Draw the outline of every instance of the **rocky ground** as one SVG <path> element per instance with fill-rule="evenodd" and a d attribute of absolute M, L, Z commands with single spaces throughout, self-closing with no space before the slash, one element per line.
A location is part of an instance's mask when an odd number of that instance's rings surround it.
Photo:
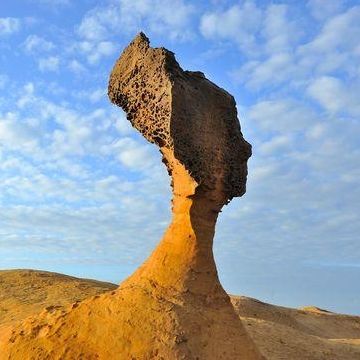
<path fill-rule="evenodd" d="M 267 304 L 251 298 L 240 296 L 231 296 L 231 300 L 235 310 L 241 319 L 251 337 L 264 357 L 270 360 L 304 360 L 308 359 L 345 360 L 351 360 L 360 359 L 360 317 L 332 313 L 315 307 L 308 307 L 300 309 L 293 309 Z M 41 313 L 66 310 L 86 298 L 97 296 L 103 293 L 114 291 L 118 285 L 87 279 L 81 279 L 51 272 L 28 270 L 6 270 L 0 272 L 0 335 L 18 323 Z M 2 356 L 0 350 L 0 360 L 6 360 Z"/>

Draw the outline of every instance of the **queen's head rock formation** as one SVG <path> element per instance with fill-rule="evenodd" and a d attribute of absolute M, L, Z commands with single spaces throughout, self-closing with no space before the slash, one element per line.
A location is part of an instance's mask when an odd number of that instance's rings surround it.
<path fill-rule="evenodd" d="M 45 311 L 38 316 L 31 317 L 14 327 L 0 330 L 0 343 L 9 359 L 23 359 L 23 354 L 30 354 L 30 359 L 178 359 L 201 360 L 238 359 L 253 360 L 262 358 L 234 310 L 229 297 L 220 284 L 212 251 L 216 220 L 222 207 L 234 197 L 242 196 L 246 190 L 247 161 L 251 154 L 251 147 L 242 136 L 234 99 L 231 95 L 211 82 L 200 72 L 183 71 L 177 62 L 173 53 L 163 48 L 152 48 L 147 37 L 141 32 L 128 46 L 117 61 L 110 75 L 108 93 L 111 101 L 124 109 L 130 122 L 149 141 L 158 146 L 172 181 L 172 221 L 158 246 L 144 263 L 114 291 L 93 297 L 72 305 L 65 311 Z"/>
<path fill-rule="evenodd" d="M 216 219 L 222 207 L 234 197 L 244 195 L 246 186 L 247 161 L 251 154 L 251 145 L 244 140 L 241 132 L 234 99 L 231 95 L 205 78 L 204 74 L 200 72 L 183 71 L 177 62 L 173 53 L 163 48 L 151 48 L 147 37 L 141 32 L 125 50 L 115 65 L 111 74 L 109 84 L 109 97 L 112 102 L 124 109 L 130 122 L 146 139 L 159 147 L 169 174 L 172 178 L 173 198 L 173 221 L 160 245 L 143 268 L 142 274 L 158 280 L 159 284 L 180 287 L 208 296 L 214 291 L 213 287 L 220 287 L 212 254 L 212 242 Z M 163 278 L 170 275 L 169 279 Z"/>
<path fill-rule="evenodd" d="M 159 146 L 171 176 L 172 168 L 169 150 L 174 158 L 183 166 L 202 191 L 216 193 L 225 200 L 245 194 L 247 168 L 247 161 L 251 154 L 251 146 L 243 138 L 237 116 L 235 100 L 231 95 L 205 78 L 204 74 L 200 72 L 183 71 L 177 62 L 173 53 L 163 48 L 151 48 L 147 37 L 141 32 L 126 49 L 116 64 L 110 76 L 108 95 L 111 101 L 124 109 L 133 126 L 149 141 Z"/>

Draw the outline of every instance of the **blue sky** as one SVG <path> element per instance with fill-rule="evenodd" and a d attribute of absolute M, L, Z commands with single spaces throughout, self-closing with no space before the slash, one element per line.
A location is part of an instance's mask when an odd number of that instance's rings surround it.
<path fill-rule="evenodd" d="M 6 0 L 0 2 L 0 268 L 35 268 L 118 282 L 128 275 L 144 260 L 160 239 L 170 219 L 170 191 L 169 180 L 156 148 L 145 142 L 129 125 L 121 111 L 110 104 L 106 95 L 108 74 L 122 50 L 137 32 L 144 31 L 150 38 L 153 46 L 164 46 L 174 51 L 184 69 L 203 71 L 207 77 L 233 94 L 236 98 L 242 129 L 246 139 L 253 144 L 253 156 L 249 162 L 248 191 L 243 198 L 233 200 L 220 215 L 215 241 L 215 254 L 222 283 L 230 293 L 249 295 L 269 302 L 290 306 L 315 305 L 339 312 L 360 313 L 360 184 L 360 100 L 360 7 L 358 1 L 334 0 L 285 1 L 91 0 Z"/>

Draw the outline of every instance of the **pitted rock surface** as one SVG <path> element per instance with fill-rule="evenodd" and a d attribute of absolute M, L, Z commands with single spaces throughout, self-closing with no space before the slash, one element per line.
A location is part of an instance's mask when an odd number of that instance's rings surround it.
<path fill-rule="evenodd" d="M 156 144 L 161 148 L 165 147 L 172 150 L 176 159 L 182 163 L 199 185 L 206 190 L 221 189 L 227 199 L 243 195 L 246 189 L 247 161 L 251 154 L 251 145 L 243 139 L 237 115 L 236 104 L 233 96 L 210 81 L 201 72 L 183 71 L 171 51 L 161 48 L 151 48 L 147 37 L 141 32 L 125 50 L 115 65 L 110 77 L 108 93 L 111 102 L 123 108 L 132 124 L 149 141 Z"/>

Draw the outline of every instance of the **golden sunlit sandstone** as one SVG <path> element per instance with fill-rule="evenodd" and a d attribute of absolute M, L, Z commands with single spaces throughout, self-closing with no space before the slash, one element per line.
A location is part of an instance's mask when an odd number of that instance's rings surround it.
<path fill-rule="evenodd" d="M 360 359 L 360 317 L 337 314 L 314 307 L 307 307 L 299 309 L 291 309 L 264 303 L 257 300 L 241 296 L 231 296 L 231 300 L 235 310 L 257 346 L 266 359 L 271 360 L 287 359 L 292 360 L 349 360 Z M 9 270 L 0 272 L 0 331 L 13 322 L 20 321 L 29 316 L 43 312 L 64 311 L 65 307 L 78 302 L 91 296 L 114 290 L 116 285 L 97 281 L 77 278 L 49 272 L 29 270 Z M 0 359 L 9 359 L 3 354 L 0 350 Z M 29 359 L 23 351 L 24 359 Z"/>
<path fill-rule="evenodd" d="M 100 294 L 106 291 L 117 289 L 116 285 L 95 280 L 83 279 L 45 271 L 23 270 L 0 270 L 0 326 L 24 319 L 29 316 L 40 312 L 44 309 L 53 310 L 62 308 L 91 296 Z"/>

